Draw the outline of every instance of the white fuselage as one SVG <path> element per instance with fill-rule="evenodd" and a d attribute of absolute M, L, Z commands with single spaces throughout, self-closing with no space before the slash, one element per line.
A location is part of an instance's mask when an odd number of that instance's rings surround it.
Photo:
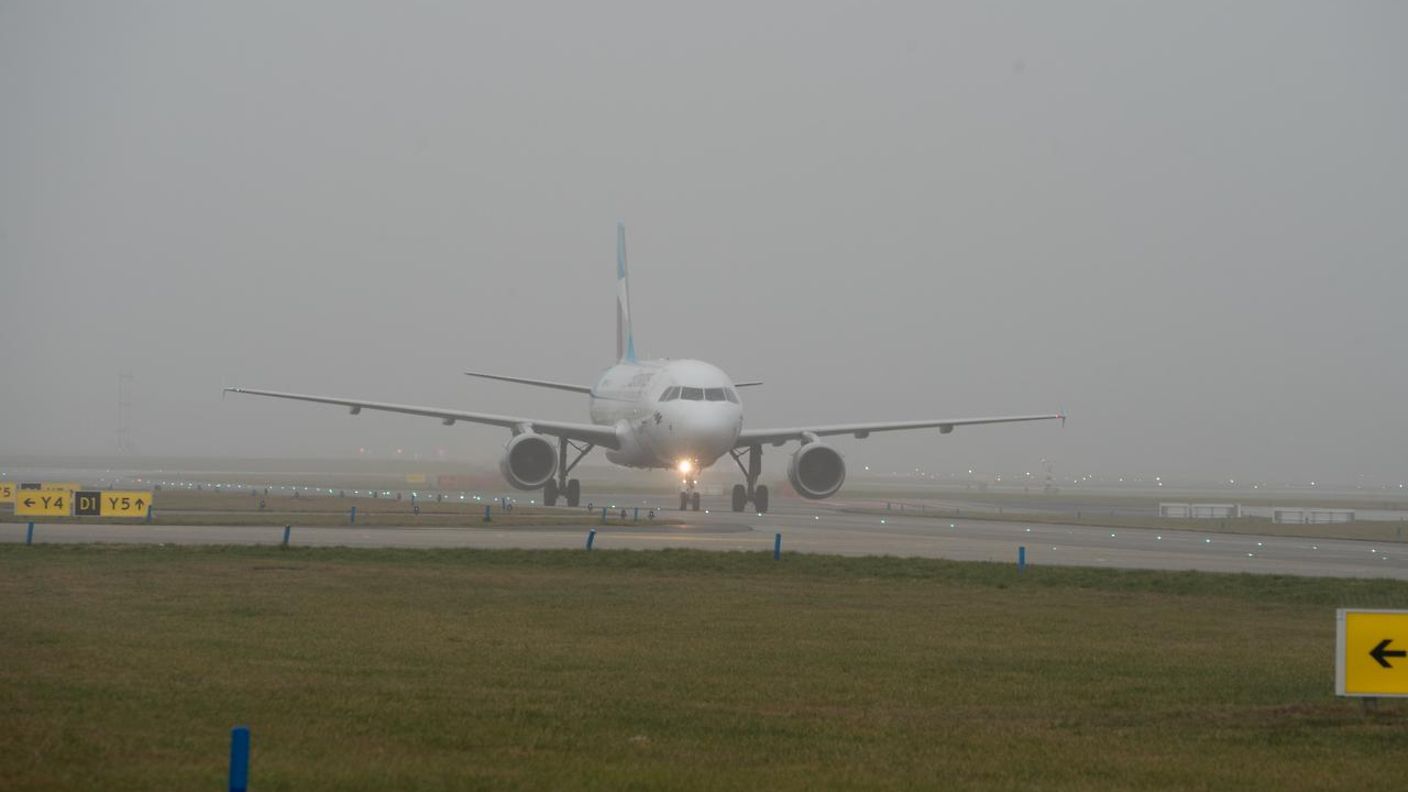
<path fill-rule="evenodd" d="M 698 360 L 658 360 L 620 363 L 603 372 L 591 389 L 590 416 L 593 424 L 616 427 L 622 448 L 605 452 L 608 459 L 617 465 L 646 468 L 668 467 L 679 469 L 682 462 L 688 462 L 691 470 L 705 469 L 733 448 L 743 425 L 742 405 L 732 381 L 721 369 Z"/>

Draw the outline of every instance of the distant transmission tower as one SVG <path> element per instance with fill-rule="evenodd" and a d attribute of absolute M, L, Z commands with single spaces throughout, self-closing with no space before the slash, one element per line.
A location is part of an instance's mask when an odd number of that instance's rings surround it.
<path fill-rule="evenodd" d="M 1044 481 L 1043 492 L 1046 494 L 1055 494 L 1059 492 L 1059 488 L 1054 485 L 1054 461 L 1047 459 L 1041 459 L 1044 469 Z"/>
<path fill-rule="evenodd" d="M 137 452 L 131 436 L 130 417 L 131 409 L 130 392 L 134 377 L 130 372 L 123 372 L 118 374 L 117 401 L 117 427 L 115 433 L 116 449 L 119 455 L 128 456 L 133 455 Z"/>

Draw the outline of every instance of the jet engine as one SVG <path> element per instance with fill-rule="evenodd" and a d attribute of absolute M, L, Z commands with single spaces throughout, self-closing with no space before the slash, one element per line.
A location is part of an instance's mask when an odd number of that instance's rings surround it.
<path fill-rule="evenodd" d="M 845 476 L 845 466 L 841 455 L 833 448 L 818 441 L 813 441 L 805 444 L 793 455 L 788 470 L 788 477 L 794 489 L 802 496 L 809 499 L 823 499 L 831 496 L 842 486 Z"/>
<path fill-rule="evenodd" d="M 557 465 L 557 450 L 552 442 L 540 435 L 525 431 L 513 437 L 506 446 L 504 455 L 500 463 L 501 472 L 510 485 L 520 490 L 532 490 L 544 486 L 554 475 Z"/>

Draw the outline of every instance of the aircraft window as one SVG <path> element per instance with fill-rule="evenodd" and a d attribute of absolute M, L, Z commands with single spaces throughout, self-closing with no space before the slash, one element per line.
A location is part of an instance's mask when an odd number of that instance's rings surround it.
<path fill-rule="evenodd" d="M 703 400 L 704 396 L 704 392 L 702 388 L 692 387 L 682 387 L 680 398 L 687 400 Z"/>
<path fill-rule="evenodd" d="M 737 404 L 739 403 L 739 399 L 736 393 L 733 389 L 729 388 L 730 389 L 725 389 L 725 394 L 728 401 Z"/>
<path fill-rule="evenodd" d="M 670 401 L 679 398 L 680 386 L 671 386 L 664 391 L 658 401 Z"/>
<path fill-rule="evenodd" d="M 706 400 L 711 401 L 725 401 L 725 397 L 724 388 L 710 388 L 706 389 L 705 394 Z"/>

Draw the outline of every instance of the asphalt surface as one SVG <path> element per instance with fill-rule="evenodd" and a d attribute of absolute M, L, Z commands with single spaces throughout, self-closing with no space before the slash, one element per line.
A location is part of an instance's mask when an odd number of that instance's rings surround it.
<path fill-rule="evenodd" d="M 1025 546 L 1027 563 L 1123 568 L 1408 579 L 1408 545 L 1351 540 L 1315 539 L 1132 529 L 1115 529 L 983 520 L 941 519 L 899 513 L 857 514 L 838 511 L 836 504 L 781 501 L 767 515 L 726 511 L 692 512 L 662 511 L 661 517 L 684 521 L 684 526 L 657 525 L 643 519 L 639 526 L 600 526 L 593 545 L 602 549 L 688 548 L 719 551 L 771 552 L 775 533 L 783 534 L 783 552 L 931 557 L 1016 563 L 1019 547 Z M 490 524 L 442 528 L 293 527 L 290 543 L 301 546 L 445 548 L 583 548 L 591 523 L 570 527 L 496 527 Z M 92 522 L 36 524 L 35 543 L 276 544 L 282 540 L 283 526 L 253 527 L 181 526 Z M 0 542 L 24 542 L 25 524 L 0 524 Z M 623 495 L 615 503 L 629 502 Z"/>

